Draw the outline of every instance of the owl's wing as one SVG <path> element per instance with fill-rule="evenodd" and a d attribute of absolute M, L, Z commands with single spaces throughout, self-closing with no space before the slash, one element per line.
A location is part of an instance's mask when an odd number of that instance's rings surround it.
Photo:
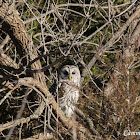
<path fill-rule="evenodd" d="M 50 93 L 54 96 L 55 99 L 57 99 L 57 94 L 58 96 L 58 98 L 62 98 L 64 96 L 66 83 L 64 82 L 60 82 L 60 80 L 57 86 L 57 81 L 55 80 L 53 84 L 49 89 Z M 57 90 L 57 88 L 58 88 L 58 89 Z"/>
<path fill-rule="evenodd" d="M 60 82 L 58 85 L 58 94 L 59 92 L 58 96 L 59 98 L 63 97 L 65 92 L 64 88 L 65 86 L 64 82 Z"/>

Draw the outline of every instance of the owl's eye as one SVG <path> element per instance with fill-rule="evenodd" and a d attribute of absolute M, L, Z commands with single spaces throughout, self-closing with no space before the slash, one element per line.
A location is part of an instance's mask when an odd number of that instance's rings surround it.
<path fill-rule="evenodd" d="M 68 72 L 66 70 L 62 73 L 64 73 L 64 75 L 68 75 Z"/>
<path fill-rule="evenodd" d="M 74 75 L 75 73 L 73 70 L 72 74 Z"/>

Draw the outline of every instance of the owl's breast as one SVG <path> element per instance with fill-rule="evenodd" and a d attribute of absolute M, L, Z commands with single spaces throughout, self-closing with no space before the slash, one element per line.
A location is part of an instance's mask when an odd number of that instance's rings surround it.
<path fill-rule="evenodd" d="M 68 82 L 63 82 L 60 84 L 59 91 L 59 95 L 58 93 L 59 97 L 59 105 L 64 112 L 68 117 L 71 117 L 74 111 L 75 105 L 77 103 L 79 96 L 79 88 L 72 83 Z"/>
<path fill-rule="evenodd" d="M 60 100 L 61 98 L 66 100 L 70 100 L 72 103 L 76 103 L 78 101 L 79 95 L 79 88 L 78 87 L 73 85 L 73 83 L 63 82 L 61 85 L 60 89 L 59 90 L 59 96 Z"/>

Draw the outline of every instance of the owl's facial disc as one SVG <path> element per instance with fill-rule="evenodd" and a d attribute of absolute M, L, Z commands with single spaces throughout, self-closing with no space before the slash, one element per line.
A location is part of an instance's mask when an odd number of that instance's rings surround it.
<path fill-rule="evenodd" d="M 70 82 L 71 84 L 71 82 L 78 86 L 79 88 L 80 86 L 80 72 L 78 68 L 79 67 L 77 67 L 73 65 L 65 65 L 61 70 L 60 72 L 59 79 L 61 82 L 66 81 Z"/>
<path fill-rule="evenodd" d="M 79 72 L 76 68 L 72 68 L 71 70 L 70 68 L 70 77 L 69 75 L 70 78 L 68 79 L 75 83 L 77 83 L 78 79 L 79 76 L 80 78 L 80 73 Z"/>
<path fill-rule="evenodd" d="M 64 70 L 63 73 L 64 75 L 68 75 L 68 71 L 66 70 Z"/>
<path fill-rule="evenodd" d="M 64 68 L 62 72 L 61 71 L 61 75 L 62 79 L 66 79 L 65 80 L 69 78 L 69 72 L 68 68 Z"/>
<path fill-rule="evenodd" d="M 74 71 L 70 71 L 69 78 L 69 80 L 73 80 L 73 79 L 76 75 L 75 76 L 76 72 Z"/>

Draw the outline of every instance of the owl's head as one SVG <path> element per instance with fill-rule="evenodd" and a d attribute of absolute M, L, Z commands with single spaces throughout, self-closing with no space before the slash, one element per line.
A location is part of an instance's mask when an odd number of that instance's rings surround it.
<path fill-rule="evenodd" d="M 66 81 L 67 80 L 72 82 L 78 86 L 79 88 L 80 86 L 80 77 L 81 79 L 79 68 L 73 65 L 65 65 L 65 67 L 64 65 L 60 71 L 59 75 L 59 79 L 60 81 L 65 80 Z"/>

